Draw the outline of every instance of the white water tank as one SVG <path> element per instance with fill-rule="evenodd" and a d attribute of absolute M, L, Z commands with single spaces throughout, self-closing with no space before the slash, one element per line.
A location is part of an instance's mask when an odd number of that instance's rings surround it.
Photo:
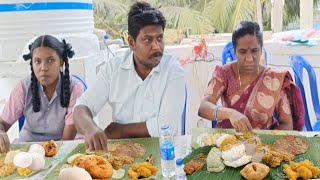
<path fill-rule="evenodd" d="M 72 43 L 73 46 L 76 53 L 76 58 L 78 57 L 91 56 L 93 49 L 99 49 L 98 39 L 93 33 L 94 25 L 92 0 L 0 0 L 0 61 L 17 61 L 23 48 L 30 39 L 43 34 L 50 34 L 54 35 L 57 34 Z"/>

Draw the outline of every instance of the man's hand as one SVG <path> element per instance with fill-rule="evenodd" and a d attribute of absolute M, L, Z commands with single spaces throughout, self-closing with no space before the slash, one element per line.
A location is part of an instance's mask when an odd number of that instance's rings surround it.
<path fill-rule="evenodd" d="M 104 131 L 100 128 L 98 127 L 94 127 L 92 130 L 91 128 L 86 130 L 84 136 L 85 134 L 85 141 L 86 149 L 90 150 L 88 151 L 99 150 L 107 150 L 107 136 Z"/>
<path fill-rule="evenodd" d="M 250 122 L 247 117 L 243 114 L 235 110 L 233 110 L 229 117 L 229 119 L 232 125 L 235 129 L 237 132 L 244 131 L 251 131 L 252 129 L 252 127 Z"/>
<path fill-rule="evenodd" d="M 113 122 L 111 122 L 107 127 L 105 130 L 105 132 L 109 138 L 114 139 L 118 139 L 123 138 L 124 134 L 123 136 L 123 127 L 124 125 L 119 123 Z"/>
<path fill-rule="evenodd" d="M 8 136 L 5 132 L 0 132 L 0 154 L 9 152 L 10 150 L 10 144 Z"/>

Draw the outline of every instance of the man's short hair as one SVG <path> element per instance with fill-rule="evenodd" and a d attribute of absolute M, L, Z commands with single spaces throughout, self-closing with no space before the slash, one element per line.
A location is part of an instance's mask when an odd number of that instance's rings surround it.
<path fill-rule="evenodd" d="M 149 3 L 143 2 L 137 2 L 132 5 L 128 14 L 128 34 L 134 38 L 135 41 L 137 37 L 141 28 L 142 28 L 149 25 L 161 25 L 164 31 L 166 23 L 166 20 L 162 13 L 157 9 L 152 7 Z"/>

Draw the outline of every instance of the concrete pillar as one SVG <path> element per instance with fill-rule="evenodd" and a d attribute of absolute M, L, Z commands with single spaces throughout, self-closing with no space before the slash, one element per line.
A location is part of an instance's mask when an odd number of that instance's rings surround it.
<path fill-rule="evenodd" d="M 283 14 L 284 0 L 271 0 L 272 7 L 271 14 L 271 26 L 272 30 L 274 33 L 283 31 L 282 30 L 283 24 Z"/>
<path fill-rule="evenodd" d="M 259 25 L 262 32 L 263 32 L 263 26 L 262 17 L 262 13 L 261 0 L 255 0 L 255 4 L 256 10 L 255 14 L 256 18 L 256 21 Z"/>
<path fill-rule="evenodd" d="M 300 29 L 308 29 L 313 28 L 313 0 L 300 0 Z"/>

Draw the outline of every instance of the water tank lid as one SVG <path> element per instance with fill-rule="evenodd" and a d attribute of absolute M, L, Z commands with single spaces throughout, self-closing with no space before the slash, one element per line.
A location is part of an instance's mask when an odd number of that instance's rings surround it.
<path fill-rule="evenodd" d="M 93 6 L 92 3 L 88 2 L 35 2 L 29 3 L 31 2 L 20 3 L 14 2 L 16 3 L 9 3 L 11 4 L 4 3 L 0 3 L 0 12 L 14 12 L 25 11 L 54 10 L 93 10 Z"/>

